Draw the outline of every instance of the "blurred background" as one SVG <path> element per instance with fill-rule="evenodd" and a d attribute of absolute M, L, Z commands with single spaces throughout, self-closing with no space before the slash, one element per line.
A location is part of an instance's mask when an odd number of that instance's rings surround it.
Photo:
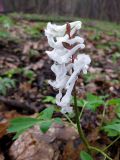
<path fill-rule="evenodd" d="M 120 0 L 78 0 L 55 0 L 13 0 L 0 0 L 0 11 L 3 12 L 26 12 L 33 13 L 48 14 L 61 15 L 68 16 L 66 15 L 73 16 L 79 16 L 83 18 L 91 18 L 103 20 L 107 20 L 116 22 L 120 22 Z"/>

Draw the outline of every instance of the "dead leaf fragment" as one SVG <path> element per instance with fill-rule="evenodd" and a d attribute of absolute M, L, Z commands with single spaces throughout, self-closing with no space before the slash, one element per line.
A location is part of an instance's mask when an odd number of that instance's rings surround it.
<path fill-rule="evenodd" d="M 9 151 L 9 153 L 10 157 L 14 160 L 58 160 L 58 158 L 60 155 L 60 149 L 59 149 L 62 143 L 70 140 L 70 141 L 76 138 L 76 136 L 78 136 L 75 130 L 69 126 L 70 127 L 66 126 L 60 125 L 56 124 L 58 125 L 53 125 L 48 131 L 46 134 L 41 133 L 38 125 L 30 129 L 21 135 L 12 145 Z"/>

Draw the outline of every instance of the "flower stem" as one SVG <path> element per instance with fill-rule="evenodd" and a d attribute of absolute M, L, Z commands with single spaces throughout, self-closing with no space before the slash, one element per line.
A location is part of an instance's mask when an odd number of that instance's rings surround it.
<path fill-rule="evenodd" d="M 76 89 L 74 86 L 74 108 L 76 120 L 78 132 L 80 137 L 84 144 L 89 153 L 91 153 L 91 150 L 94 150 L 100 153 L 106 158 L 109 160 L 112 160 L 105 152 L 100 149 L 89 145 L 89 144 L 85 136 L 82 128 L 80 124 L 79 113 L 79 111 L 77 105 Z"/>
<path fill-rule="evenodd" d="M 106 153 L 99 149 L 95 147 L 91 146 L 89 146 L 89 149 L 94 150 L 100 153 L 106 158 L 109 160 L 111 160 L 113 159 L 109 157 Z"/>
<path fill-rule="evenodd" d="M 77 105 L 77 100 L 76 93 L 76 89 L 74 86 L 74 108 L 76 120 L 78 132 L 81 139 L 89 152 L 90 152 L 89 145 L 86 139 L 81 126 L 80 124 L 79 115 L 79 111 Z"/>

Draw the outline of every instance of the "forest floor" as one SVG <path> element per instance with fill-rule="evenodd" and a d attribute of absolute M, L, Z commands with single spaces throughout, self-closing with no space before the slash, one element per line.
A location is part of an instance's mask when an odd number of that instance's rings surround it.
<path fill-rule="evenodd" d="M 32 153 L 30 157 L 29 144 L 26 148 L 23 144 L 28 142 L 27 135 L 30 138 L 28 134 L 23 137 L 23 141 L 20 140 L 15 144 L 20 146 L 24 151 L 20 151 L 20 148 L 14 146 L 14 141 L 12 140 L 13 134 L 6 133 L 9 122 L 12 118 L 26 116 L 35 117 L 36 114 L 54 103 L 54 98 L 57 92 L 50 87 L 47 82 L 48 79 L 54 79 L 54 75 L 50 69 L 52 62 L 44 52 L 50 48 L 44 35 L 44 29 L 48 21 L 56 22 L 60 24 L 75 20 L 81 20 L 83 23 L 80 34 L 85 40 L 86 47 L 83 52 L 90 55 L 92 62 L 87 75 L 81 75 L 77 82 L 77 93 L 78 99 L 85 99 L 88 94 L 91 93 L 99 97 L 103 97 L 104 100 L 120 98 L 120 29 L 120 25 L 114 23 L 85 19 L 42 16 L 37 15 L 11 14 L 9 15 L 1 15 L 0 18 L 0 160 L 23 160 L 38 160 L 38 156 L 44 157 L 43 155 L 47 154 L 47 147 L 51 149 L 46 142 L 39 142 L 40 146 L 33 146 L 39 148 L 43 144 L 44 149 L 43 153 Z M 90 139 L 91 143 L 101 148 L 110 144 L 116 137 L 110 137 L 105 133 L 98 133 L 99 120 L 101 115 L 101 107 L 105 106 L 100 104 L 98 107 L 96 112 L 92 110 L 85 110 L 82 121 L 83 129 Z M 70 159 L 74 160 L 78 160 L 80 149 L 81 151 L 81 143 L 78 137 L 74 141 L 66 134 L 74 135 L 75 133 L 71 128 L 70 132 L 68 126 L 64 134 L 62 131 L 60 137 L 66 137 L 62 139 L 62 143 L 58 146 L 62 148 L 59 154 L 57 148 L 52 157 L 45 160 L 66 160 Z M 120 160 L 120 143 L 118 141 L 109 148 L 108 152 L 113 160 Z M 109 109 L 107 109 L 107 114 L 104 120 L 109 121 L 116 118 L 116 110 L 114 105 L 110 105 Z M 93 154 L 95 160 L 103 160 L 102 156 L 98 154 L 97 155 Z M 59 112 L 54 115 L 56 117 L 63 117 L 61 113 Z M 37 129 L 33 128 L 32 132 Z M 27 138 L 27 142 L 23 142 Z M 52 139 L 49 143 L 53 143 Z M 60 143 L 60 140 L 55 143 Z M 29 157 L 27 152 L 27 151 L 29 152 Z M 40 159 L 44 160 L 45 158 Z M 120 116 L 120 109 L 119 114 Z"/>

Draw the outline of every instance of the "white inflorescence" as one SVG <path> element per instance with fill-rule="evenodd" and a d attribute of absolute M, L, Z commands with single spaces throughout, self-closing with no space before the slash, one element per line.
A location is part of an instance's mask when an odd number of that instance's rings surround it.
<path fill-rule="evenodd" d="M 54 49 L 51 51 L 46 51 L 46 52 L 50 58 L 54 61 L 54 63 L 51 67 L 51 69 L 54 73 L 56 77 L 57 78 L 53 81 L 49 80 L 49 84 L 54 88 L 58 89 L 60 91 L 59 92 L 56 96 L 56 104 L 62 108 L 61 111 L 62 113 L 71 112 L 72 112 L 72 107 L 70 106 L 71 96 L 72 91 L 74 87 L 76 81 L 81 71 L 85 74 L 87 73 L 87 70 L 91 61 L 89 55 L 83 54 L 77 54 L 78 50 L 82 49 L 85 47 L 84 43 L 84 39 L 78 36 L 77 37 L 77 33 L 81 27 L 81 22 L 79 21 L 75 21 L 75 22 L 64 24 L 66 25 L 59 26 L 55 24 L 48 23 L 47 26 L 45 30 L 45 34 L 47 37 L 49 45 Z M 67 91 L 66 92 L 63 97 L 63 90 Z"/>

